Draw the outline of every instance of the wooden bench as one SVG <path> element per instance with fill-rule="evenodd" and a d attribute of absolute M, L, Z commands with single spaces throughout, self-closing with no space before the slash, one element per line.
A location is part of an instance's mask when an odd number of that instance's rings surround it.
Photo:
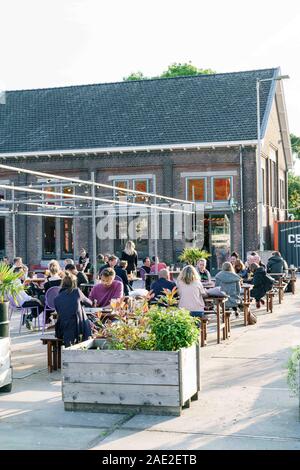
<path fill-rule="evenodd" d="M 48 368 L 48 372 L 51 373 L 56 370 L 61 369 L 61 347 L 63 343 L 62 340 L 57 338 L 52 335 L 50 336 L 44 336 L 40 338 L 42 342 L 42 343 L 47 345 L 47 356 Z"/>

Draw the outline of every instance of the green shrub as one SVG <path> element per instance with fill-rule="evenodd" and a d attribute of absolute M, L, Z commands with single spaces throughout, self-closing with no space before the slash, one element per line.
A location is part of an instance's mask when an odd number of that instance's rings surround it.
<path fill-rule="evenodd" d="M 299 372 L 300 350 L 300 346 L 296 347 L 298 348 L 294 348 L 291 357 L 290 357 L 287 365 L 288 369 L 287 382 L 289 387 L 291 391 L 294 395 L 299 395 Z"/>
<path fill-rule="evenodd" d="M 199 330 L 197 326 L 199 320 L 193 318 L 187 310 L 178 308 L 167 308 L 154 306 L 150 308 L 149 314 L 150 320 L 149 326 L 153 336 L 154 349 L 162 351 L 176 351 L 181 348 L 190 347 L 198 338 L 199 334 Z"/>

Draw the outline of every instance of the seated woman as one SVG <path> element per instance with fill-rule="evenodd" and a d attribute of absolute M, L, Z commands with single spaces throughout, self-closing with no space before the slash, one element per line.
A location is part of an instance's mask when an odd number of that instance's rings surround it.
<path fill-rule="evenodd" d="M 215 282 L 216 287 L 218 286 L 230 297 L 226 302 L 226 307 L 231 308 L 236 312 L 236 316 L 238 316 L 237 308 L 242 302 L 240 295 L 241 291 L 241 287 L 240 283 L 241 279 L 239 275 L 234 272 L 233 266 L 231 262 L 225 262 L 222 266 L 222 270 L 216 275 Z"/>
<path fill-rule="evenodd" d="M 26 320 L 26 326 L 29 330 L 33 330 L 32 323 L 32 319 L 36 317 L 43 311 L 43 307 L 42 302 L 38 299 L 31 296 L 27 294 L 22 285 L 20 278 L 15 281 L 16 286 L 20 287 L 20 291 L 18 293 L 15 298 L 9 297 L 10 302 L 18 307 L 27 308 L 25 309 L 31 308 L 31 314 L 27 315 Z"/>
<path fill-rule="evenodd" d="M 265 303 L 263 299 L 267 292 L 271 290 L 275 281 L 272 277 L 268 275 L 264 267 L 260 266 L 256 263 L 252 263 L 250 267 L 252 273 L 254 274 L 252 282 L 251 282 L 254 286 L 251 292 L 251 297 L 254 297 L 256 301 L 256 308 L 260 308 L 261 304 Z"/>
<path fill-rule="evenodd" d="M 88 339 L 91 334 L 91 330 L 89 321 L 82 307 L 84 305 L 91 307 L 92 303 L 81 291 L 77 286 L 77 277 L 71 273 L 66 271 L 62 284 L 60 292 L 54 301 L 55 306 L 58 317 L 55 328 L 56 337 L 62 339 L 65 346 L 67 347 L 71 345 Z"/>
<path fill-rule="evenodd" d="M 204 314 L 204 308 L 205 306 L 203 298 L 208 295 L 200 280 L 199 275 L 196 270 L 193 266 L 188 265 L 184 267 L 179 276 L 177 280 L 177 284 L 179 299 L 179 308 L 184 308 L 190 311 L 191 315 L 195 317 L 202 317 Z"/>
<path fill-rule="evenodd" d="M 52 287 L 56 286 L 60 286 L 62 281 L 61 270 L 59 263 L 55 260 L 51 260 L 48 265 L 48 269 L 50 274 L 47 279 L 47 280 L 44 285 L 44 290 L 45 292 Z"/>
<path fill-rule="evenodd" d="M 243 280 L 247 280 L 248 276 L 248 272 L 243 262 L 239 259 L 235 262 L 234 269 L 235 273 L 239 275 Z"/>
<path fill-rule="evenodd" d="M 110 306 L 111 299 L 118 299 L 124 296 L 124 292 L 123 283 L 120 281 L 115 279 L 116 274 L 113 268 L 106 268 L 101 272 L 100 279 L 100 283 L 95 285 L 90 292 L 89 299 L 93 302 L 95 306 L 100 307 L 105 307 Z"/>

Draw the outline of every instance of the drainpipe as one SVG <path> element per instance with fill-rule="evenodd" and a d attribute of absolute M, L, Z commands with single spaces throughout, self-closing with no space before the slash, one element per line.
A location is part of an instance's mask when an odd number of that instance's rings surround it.
<path fill-rule="evenodd" d="M 240 197 L 241 217 L 241 243 L 242 259 L 245 259 L 244 237 L 244 210 L 243 212 L 244 206 L 243 187 L 243 165 L 242 156 L 243 158 L 242 146 L 240 146 Z"/>

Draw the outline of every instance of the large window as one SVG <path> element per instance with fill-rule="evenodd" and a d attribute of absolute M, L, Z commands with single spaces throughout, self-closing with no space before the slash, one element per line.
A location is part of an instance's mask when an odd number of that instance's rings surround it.
<path fill-rule="evenodd" d="M 230 177 L 224 178 L 214 177 L 213 180 L 213 201 L 217 201 L 222 202 L 229 201 L 232 195 L 232 178 Z"/>
<path fill-rule="evenodd" d="M 188 178 L 187 181 L 187 199 L 193 201 L 200 201 L 204 202 L 206 199 L 206 182 L 205 178 L 198 178 L 194 179 L 192 178 Z"/>
<path fill-rule="evenodd" d="M 36 186 L 35 185 L 32 187 L 40 189 L 44 191 L 60 193 L 64 194 L 65 196 L 58 196 L 50 194 L 42 194 L 42 202 L 48 205 L 60 205 L 69 206 L 75 204 L 69 196 L 68 198 L 67 195 L 75 194 L 75 188 L 72 184 L 64 183 L 53 182 L 47 183 L 40 180 L 40 184 Z"/>
<path fill-rule="evenodd" d="M 56 242 L 55 244 L 56 238 L 55 221 L 55 217 L 43 217 L 43 257 L 47 258 L 51 258 L 55 256 L 56 252 L 55 247 L 56 249 Z"/>
<path fill-rule="evenodd" d="M 271 204 L 273 207 L 277 207 L 277 172 L 276 163 L 273 161 L 271 161 L 271 189 Z"/>
<path fill-rule="evenodd" d="M 61 220 L 61 253 L 62 257 L 67 257 L 71 255 L 73 255 L 73 219 L 69 218 L 66 218 Z"/>

